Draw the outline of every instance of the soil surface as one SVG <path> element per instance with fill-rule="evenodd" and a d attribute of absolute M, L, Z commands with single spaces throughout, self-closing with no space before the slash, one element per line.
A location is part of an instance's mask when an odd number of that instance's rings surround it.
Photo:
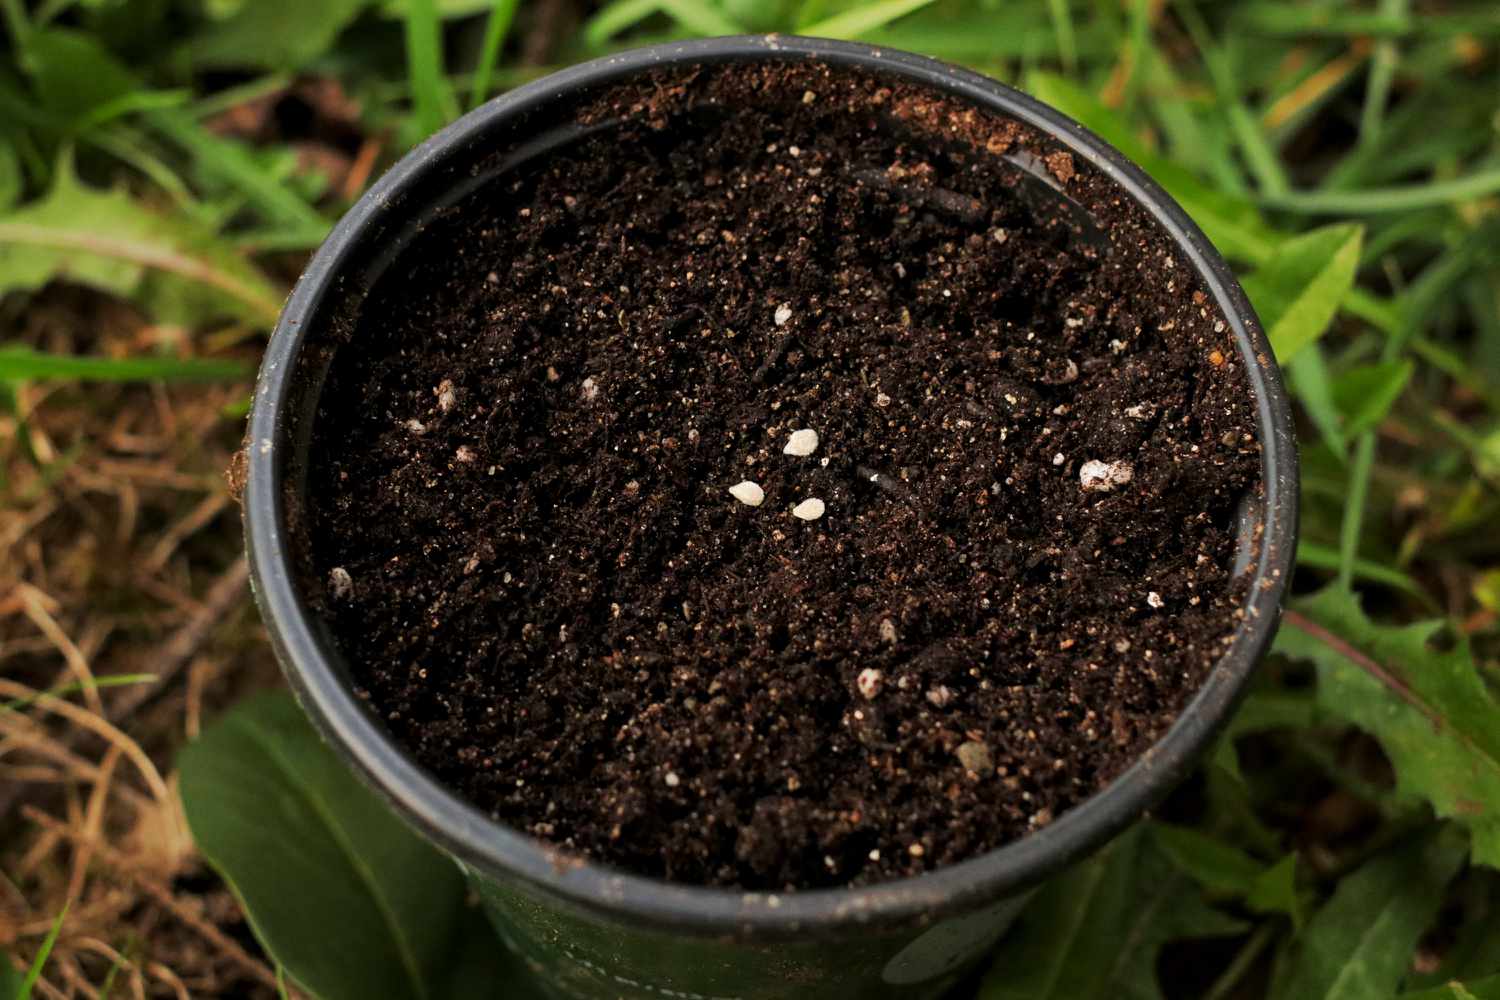
<path fill-rule="evenodd" d="M 586 137 L 485 189 L 422 234 L 342 333 L 315 422 L 307 520 L 315 598 L 351 661 L 363 696 L 424 765 L 503 822 L 599 861 L 682 882 L 764 889 L 874 883 L 967 859 L 1045 825 L 1112 779 L 1164 732 L 1221 652 L 1236 622 L 1244 584 L 1234 576 L 1236 501 L 1258 483 L 1260 458 L 1242 360 L 1221 317 L 1161 234 L 1100 175 L 1019 127 L 907 86 L 806 65 L 706 70 L 612 91 L 577 112 Z M 784 453 L 801 429 L 817 432 L 811 454 Z"/>

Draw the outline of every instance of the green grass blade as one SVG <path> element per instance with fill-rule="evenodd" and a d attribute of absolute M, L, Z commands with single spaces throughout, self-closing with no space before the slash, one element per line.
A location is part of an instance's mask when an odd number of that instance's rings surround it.
<path fill-rule="evenodd" d="M 1383 38 L 1376 46 L 1372 57 L 1360 120 L 1359 144 L 1363 146 L 1375 142 L 1379 137 L 1384 121 L 1386 107 L 1399 59 L 1399 53 L 1395 40 Z M 1405 18 L 1408 14 L 1409 0 L 1380 0 L 1380 13 L 1390 16 Z"/>
<path fill-rule="evenodd" d="M 408 0 L 405 9 L 405 35 L 409 77 L 415 105 L 416 118 L 422 132 L 428 136 L 440 129 L 457 114 L 456 100 L 443 71 L 443 50 L 441 22 L 434 0 Z"/>
<path fill-rule="evenodd" d="M 286 186 L 267 174 L 263 166 L 244 149 L 233 142 L 210 133 L 187 111 L 178 109 L 163 109 L 150 113 L 148 120 L 152 128 L 191 157 L 198 168 L 244 194 L 255 207 L 276 223 L 301 227 L 327 224 L 316 210 Z"/>
<path fill-rule="evenodd" d="M 1069 2 L 1069 0 L 1047 0 L 1049 12 L 1057 42 L 1060 57 L 1065 70 L 1070 74 L 1076 73 L 1078 62 L 1077 38 Z"/>
<path fill-rule="evenodd" d="M 487 20 L 479 58 L 475 71 L 470 99 L 470 107 L 476 107 L 485 101 L 488 95 L 491 79 L 518 6 L 518 0 L 496 0 Z"/>
<path fill-rule="evenodd" d="M 595 50 L 605 48 L 612 39 L 657 14 L 666 14 L 690 33 L 708 36 L 743 33 L 743 28 L 719 10 L 701 0 L 616 0 L 598 11 L 584 26 L 582 35 L 586 47 Z"/>
<path fill-rule="evenodd" d="M 35 987 L 41 976 L 43 968 L 55 945 L 68 912 L 68 905 L 65 905 L 54 921 L 21 985 L 17 1000 L 29 1000 Z"/>
<path fill-rule="evenodd" d="M 133 114 L 181 107 L 187 103 L 191 95 L 187 90 L 142 90 L 122 95 L 94 108 L 73 124 L 72 131 L 76 134 L 87 133 L 115 119 Z"/>
<path fill-rule="evenodd" d="M 1340 527 L 1338 562 L 1338 580 L 1340 588 L 1349 589 L 1354 576 L 1368 495 L 1370 476 L 1373 468 L 1375 445 L 1375 431 L 1367 431 L 1358 437 L 1350 470 L 1345 508 Z"/>
<path fill-rule="evenodd" d="M 154 674 L 121 674 L 96 678 L 92 683 L 72 682 L 54 686 L 31 696 L 0 703 L 0 715 L 20 710 L 47 696 L 62 697 L 85 690 L 98 690 L 154 682 L 159 678 Z"/>
<path fill-rule="evenodd" d="M 935 0 L 880 0 L 824 19 L 806 27 L 802 33 L 812 36 L 840 39 L 853 39 L 886 26 L 899 19 L 930 5 Z"/>
<path fill-rule="evenodd" d="M 1368 559 L 1355 559 L 1352 564 L 1353 577 L 1393 588 L 1414 597 L 1431 606 L 1432 600 L 1411 576 L 1393 567 Z M 1325 571 L 1338 571 L 1342 564 L 1342 558 L 1338 549 L 1304 539 L 1298 543 L 1297 565 Z"/>
<path fill-rule="evenodd" d="M 1289 191 L 1279 194 L 1266 193 L 1259 200 L 1268 207 L 1301 214 L 1357 215 L 1407 211 L 1467 201 L 1500 193 L 1500 167 L 1473 172 L 1461 177 L 1418 184 L 1402 185 L 1353 191 Z"/>
<path fill-rule="evenodd" d="M 72 380 L 102 382 L 126 382 L 146 380 L 193 381 L 220 381 L 247 378 L 251 369 L 242 362 L 225 360 L 136 357 L 118 359 L 54 354 L 36 351 L 25 345 L 0 346 L 0 380 L 9 381 L 41 380 Z"/>

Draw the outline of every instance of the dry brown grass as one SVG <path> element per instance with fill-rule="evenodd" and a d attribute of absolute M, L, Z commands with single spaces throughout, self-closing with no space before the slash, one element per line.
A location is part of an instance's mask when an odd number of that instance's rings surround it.
<path fill-rule="evenodd" d="M 221 476 L 239 439 L 242 421 L 224 411 L 247 396 L 249 385 L 38 385 L 21 388 L 16 412 L 0 414 L 0 701 L 25 700 L 20 709 L 0 711 L 0 952 L 28 963 L 61 912 L 67 915 L 36 995 L 48 998 L 238 996 L 275 996 L 275 972 L 259 952 L 234 897 L 195 853 L 176 792 L 174 753 L 212 714 L 249 691 L 279 682 L 248 600 L 237 513 Z M 117 356 L 138 355 L 165 342 L 190 355 L 194 348 L 182 330 L 145 324 L 128 305 L 75 289 L 55 286 L 29 299 L 12 297 L 0 313 L 0 338 L 58 352 Z M 149 673 L 153 681 L 112 688 L 82 689 L 92 678 Z M 38 694 L 69 684 L 69 693 Z"/>

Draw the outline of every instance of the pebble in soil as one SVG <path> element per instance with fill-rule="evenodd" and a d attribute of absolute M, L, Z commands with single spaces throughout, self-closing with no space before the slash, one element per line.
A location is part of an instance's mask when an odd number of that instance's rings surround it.
<path fill-rule="evenodd" d="M 1098 790 L 1164 731 L 1218 656 L 1234 627 L 1242 586 L 1233 578 L 1235 501 L 1258 481 L 1259 457 L 1241 358 L 1218 313 L 1162 237 L 1107 181 L 1022 129 L 921 91 L 810 65 L 712 69 L 609 92 L 578 112 L 581 120 L 621 122 L 488 189 L 428 227 L 362 309 L 326 335 L 336 352 L 315 421 L 307 522 L 308 587 L 346 652 L 362 695 L 425 766 L 503 822 L 602 862 L 678 881 L 761 889 L 877 882 L 957 862 L 1026 834 Z M 1095 219 L 1108 247 L 1082 237 L 1070 210 L 1002 156 L 1023 151 Z"/>

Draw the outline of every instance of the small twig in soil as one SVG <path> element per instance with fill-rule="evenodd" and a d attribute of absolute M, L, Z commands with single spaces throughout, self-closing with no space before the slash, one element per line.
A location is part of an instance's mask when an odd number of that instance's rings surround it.
<path fill-rule="evenodd" d="M 978 198 L 941 187 L 920 188 L 897 184 L 883 171 L 871 169 L 853 171 L 853 178 L 866 186 L 899 194 L 911 205 L 932 210 L 948 216 L 966 225 L 981 225 L 987 221 L 987 209 Z"/>

